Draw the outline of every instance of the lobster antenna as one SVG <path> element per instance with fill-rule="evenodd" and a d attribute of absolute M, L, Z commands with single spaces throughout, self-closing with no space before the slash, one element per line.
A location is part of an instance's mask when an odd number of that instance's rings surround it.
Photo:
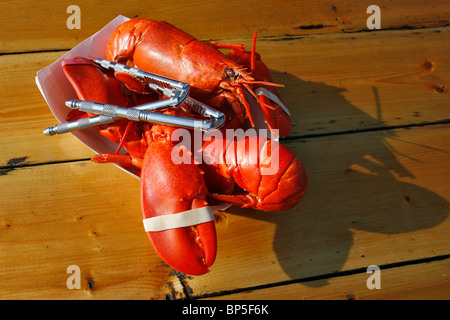
<path fill-rule="evenodd" d="M 268 86 L 283 87 L 285 86 L 283 84 L 279 84 L 271 82 L 264 81 L 252 80 L 238 79 L 238 83 L 247 84 L 259 84 Z"/>
<path fill-rule="evenodd" d="M 253 72 L 255 68 L 255 51 L 256 43 L 257 31 L 255 31 L 253 37 L 251 53 L 251 67 L 250 65 L 251 72 Z"/>
<path fill-rule="evenodd" d="M 256 56 L 256 47 L 257 31 L 255 31 L 253 36 L 251 53 L 250 64 L 250 71 L 254 73 L 255 68 Z M 262 81 L 249 80 L 241 79 L 240 82 L 244 84 L 259 84 L 263 85 L 280 87 L 284 87 L 284 85 L 270 82 Z"/>

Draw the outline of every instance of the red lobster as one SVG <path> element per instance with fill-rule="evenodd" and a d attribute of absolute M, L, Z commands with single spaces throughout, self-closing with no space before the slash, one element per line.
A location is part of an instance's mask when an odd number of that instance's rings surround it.
<path fill-rule="evenodd" d="M 98 154 L 92 160 L 98 162 L 113 162 L 140 168 L 142 212 L 145 219 L 189 212 L 194 218 L 198 210 L 204 212 L 212 204 L 229 203 L 269 211 L 291 209 L 302 199 L 306 191 L 307 182 L 303 166 L 293 152 L 284 146 L 269 139 L 255 136 L 234 140 L 218 134 L 214 140 L 203 143 L 199 154 L 210 161 L 195 164 L 194 154 L 172 139 L 176 127 L 123 120 L 98 127 L 100 133 L 126 149 L 129 154 Z M 243 122 L 242 104 L 245 110 L 249 109 L 244 90 L 253 91 L 261 87 L 277 95 L 272 86 L 270 73 L 257 54 L 244 52 L 240 46 L 231 45 L 232 53 L 227 57 L 210 45 L 198 41 L 167 23 L 141 19 L 133 19 L 120 26 L 113 34 L 107 48 L 107 57 L 112 60 L 188 83 L 192 89 L 191 94 L 204 103 L 209 102 L 213 107 L 225 109 L 233 117 L 227 125 L 234 127 Z M 208 272 L 215 259 L 217 244 L 214 219 L 185 226 L 147 232 L 156 252 L 173 268 L 186 274 L 199 275 Z M 159 99 L 157 95 L 136 93 L 136 80 L 117 73 L 112 75 L 85 58 L 63 62 L 63 68 L 80 99 L 131 108 L 143 102 Z M 268 119 L 272 129 L 287 121 L 284 112 L 277 103 L 267 99 L 267 95 L 258 95 L 259 102 L 273 118 Z M 165 110 L 164 113 L 190 117 L 197 117 L 183 104 L 176 109 Z M 172 155 L 184 153 L 191 159 L 187 163 L 175 164 Z M 260 173 L 274 161 L 276 153 L 277 171 L 268 176 Z M 73 111 L 69 116 L 73 119 L 87 116 Z M 256 145 L 256 152 L 249 151 L 249 145 Z M 152 41 L 156 42 L 155 48 L 147 51 Z M 132 90 L 128 90 L 118 79 L 123 81 Z M 214 47 L 224 47 L 216 42 Z M 247 72 L 246 68 L 252 68 L 253 72 Z"/>
<path fill-rule="evenodd" d="M 278 85 L 273 83 L 272 76 L 258 54 L 254 52 L 254 44 L 251 53 L 244 51 L 245 46 L 241 44 L 228 44 L 216 42 L 202 42 L 187 34 L 164 21 L 157 21 L 141 18 L 135 18 L 124 23 L 114 31 L 107 46 L 106 55 L 108 60 L 184 82 L 189 84 L 193 98 L 197 99 L 215 108 L 226 112 L 226 105 L 233 108 L 227 114 L 233 123 L 230 127 L 239 127 L 244 121 L 244 108 L 252 126 L 254 125 L 244 88 L 256 98 L 259 102 L 267 123 L 270 129 L 278 129 L 280 136 L 287 136 L 291 130 L 291 121 L 287 111 L 272 100 L 281 102 L 281 98 L 273 87 Z M 227 57 L 216 49 L 233 49 Z M 256 95 L 259 89 L 270 93 L 266 95 L 262 94 Z M 277 97 L 269 100 L 268 95 Z"/>

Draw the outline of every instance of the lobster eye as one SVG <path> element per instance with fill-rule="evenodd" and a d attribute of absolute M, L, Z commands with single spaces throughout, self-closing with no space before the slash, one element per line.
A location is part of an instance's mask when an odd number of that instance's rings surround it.
<path fill-rule="evenodd" d="M 228 68 L 225 68 L 225 72 L 226 76 L 227 76 L 232 79 L 234 80 L 235 79 L 237 75 L 234 69 L 230 67 L 226 67 Z"/>

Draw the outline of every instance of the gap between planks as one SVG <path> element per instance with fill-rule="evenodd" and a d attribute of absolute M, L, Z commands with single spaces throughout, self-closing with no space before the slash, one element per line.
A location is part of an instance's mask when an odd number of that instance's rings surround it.
<path fill-rule="evenodd" d="M 298 142 L 299 143 L 307 139 L 321 138 L 329 136 L 336 136 L 382 131 L 387 131 L 401 129 L 407 129 L 450 124 L 450 119 L 443 119 L 445 120 L 431 122 L 417 123 L 395 126 L 384 126 L 360 129 L 353 129 L 341 131 L 293 136 L 289 136 L 284 138 L 280 138 L 281 143 L 285 142 L 290 144 Z M 14 169 L 20 168 L 59 164 L 87 161 L 91 161 L 91 158 L 85 158 L 66 160 L 51 161 L 32 163 L 26 163 L 27 156 L 23 157 L 19 157 L 10 159 L 7 165 L 0 166 L 0 176 Z"/>
<path fill-rule="evenodd" d="M 205 294 L 197 296 L 187 296 L 187 299 L 199 299 L 220 298 L 220 296 L 227 296 L 235 294 L 258 290 L 274 288 L 294 284 L 298 284 L 321 280 L 326 280 L 334 278 L 351 276 L 354 275 L 367 273 L 367 268 L 358 268 L 356 269 L 341 271 L 335 273 L 325 274 L 279 282 L 261 285 L 218 292 Z M 391 263 L 378 266 L 381 270 L 386 270 L 427 263 L 441 261 L 448 259 L 450 259 L 450 254 L 446 255 L 442 255 L 419 259 Z"/>

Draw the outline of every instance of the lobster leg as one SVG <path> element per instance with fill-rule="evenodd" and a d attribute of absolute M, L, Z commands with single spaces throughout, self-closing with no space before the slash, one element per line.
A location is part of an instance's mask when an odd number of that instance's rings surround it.
<path fill-rule="evenodd" d="M 291 120 L 289 112 L 284 105 L 277 91 L 273 85 L 264 85 L 263 82 L 272 83 L 274 82 L 273 78 L 269 70 L 261 58 L 259 54 L 255 52 L 256 34 L 254 34 L 252 50 L 251 52 L 233 49 L 228 55 L 229 58 L 237 63 L 246 67 L 251 70 L 251 75 L 257 82 L 262 80 L 262 83 L 255 83 L 249 91 L 256 97 L 268 126 L 270 130 L 277 129 L 279 130 L 279 136 L 284 137 L 288 136 L 292 128 Z"/>
<path fill-rule="evenodd" d="M 214 47 L 216 49 L 229 49 L 243 51 L 245 50 L 245 45 L 241 44 L 222 43 L 221 42 L 211 41 L 207 41 L 207 43 Z"/>
<path fill-rule="evenodd" d="M 272 85 L 268 86 L 264 86 L 264 84 L 255 83 L 252 88 L 246 86 L 250 93 L 254 95 L 261 107 L 262 111 L 270 130 L 278 129 L 281 137 L 288 136 L 291 130 L 291 123 L 290 116 L 287 110 L 283 108 L 284 106 L 279 95 Z M 210 41 L 208 43 L 217 49 L 229 49 L 233 50 L 227 55 L 230 59 L 250 70 L 252 77 L 257 81 L 273 84 L 273 79 L 269 70 L 265 64 L 261 60 L 260 55 L 255 52 L 256 36 L 256 31 L 253 38 L 252 48 L 251 52 L 245 51 L 245 45 L 241 44 L 233 44 Z M 244 108 L 252 126 L 255 126 L 250 110 L 250 108 L 243 91 L 240 87 L 235 90 L 227 83 L 222 83 L 221 86 L 224 89 L 235 92 L 237 99 Z M 236 111 L 242 113 L 242 110 Z M 259 93 L 256 96 L 255 92 Z M 257 88 L 264 88 L 259 90 Z"/>
<path fill-rule="evenodd" d="M 91 160 L 97 163 L 116 163 L 120 164 L 125 167 L 125 168 L 133 165 L 134 166 L 138 168 L 142 168 L 142 160 L 138 158 L 135 158 L 127 154 L 119 154 L 105 153 L 104 153 L 96 155 Z"/>
<path fill-rule="evenodd" d="M 211 45 L 216 49 L 229 49 L 233 50 L 227 55 L 230 59 L 245 67 L 252 72 L 252 76 L 256 80 L 252 90 L 249 85 L 244 84 L 250 93 L 254 96 L 261 107 L 264 116 L 270 130 L 278 129 L 281 137 L 288 136 L 291 130 L 291 122 L 289 113 L 284 107 L 280 97 L 277 92 L 273 87 L 273 79 L 267 67 L 261 60 L 260 56 L 255 51 L 256 33 L 255 31 L 251 53 L 245 50 L 245 45 L 241 44 L 222 43 L 214 41 L 206 42 Z M 244 90 L 240 87 L 234 87 L 224 81 L 219 87 L 234 93 L 235 100 L 231 104 L 236 114 L 243 114 L 242 106 L 244 108 L 252 127 L 256 127 L 250 111 L 250 106 L 244 93 Z M 268 86 L 264 86 L 264 82 L 272 85 Z M 239 109 L 233 105 L 239 104 Z M 256 83 L 260 81 L 263 83 Z M 264 88 L 259 90 L 257 88 Z M 258 95 L 254 92 L 258 92 Z"/>

